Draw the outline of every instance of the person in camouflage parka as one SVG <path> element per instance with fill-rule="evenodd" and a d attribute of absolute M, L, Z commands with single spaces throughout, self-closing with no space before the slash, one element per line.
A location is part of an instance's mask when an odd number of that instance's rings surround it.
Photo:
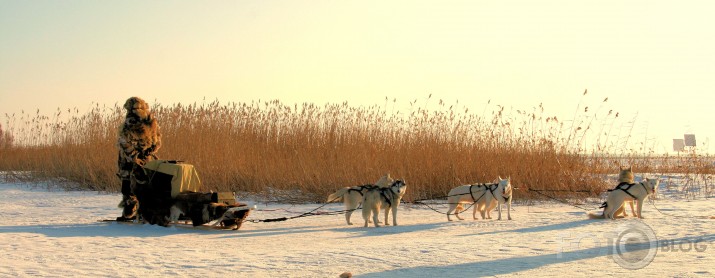
<path fill-rule="evenodd" d="M 124 107 L 127 111 L 125 119 L 119 128 L 117 145 L 118 149 L 118 175 L 122 184 L 122 200 L 118 206 L 123 209 L 121 220 L 131 219 L 136 218 L 138 202 L 133 190 L 138 184 L 142 184 L 147 181 L 138 176 L 143 173 L 141 167 L 147 162 L 158 158 L 156 154 L 161 146 L 161 137 L 157 121 L 150 111 L 149 106 L 145 101 L 138 97 L 131 97 L 125 102 Z"/>

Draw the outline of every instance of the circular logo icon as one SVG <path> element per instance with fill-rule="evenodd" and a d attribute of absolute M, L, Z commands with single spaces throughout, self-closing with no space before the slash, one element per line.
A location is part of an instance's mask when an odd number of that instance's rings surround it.
<path fill-rule="evenodd" d="M 613 258 L 617 264 L 624 268 L 633 270 L 640 269 L 650 264 L 656 255 L 658 248 L 658 242 L 655 234 L 652 228 L 641 221 L 635 220 L 621 224 L 618 228 L 614 243 Z"/>

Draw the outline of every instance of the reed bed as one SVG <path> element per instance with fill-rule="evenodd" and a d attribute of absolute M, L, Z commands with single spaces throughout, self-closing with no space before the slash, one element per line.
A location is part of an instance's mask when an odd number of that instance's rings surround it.
<path fill-rule="evenodd" d="M 297 201 L 324 201 L 325 196 L 341 187 L 372 183 L 387 172 L 394 178 L 405 179 L 409 185 L 406 200 L 432 198 L 446 195 L 450 188 L 462 184 L 493 181 L 498 177 L 510 177 L 517 190 L 517 199 L 526 200 L 543 197 L 530 190 L 550 190 L 550 196 L 575 197 L 592 197 L 612 186 L 605 177 L 617 173 L 619 165 L 633 165 L 636 171 L 666 173 L 675 170 L 704 175 L 712 172 L 711 157 L 692 154 L 682 160 L 652 155 L 643 156 L 621 151 L 629 135 L 610 131 L 633 125 L 631 121 L 621 125 L 617 112 L 606 110 L 604 102 L 593 111 L 579 103 L 573 118 L 567 121 L 545 116 L 542 104 L 527 111 L 488 104 L 479 113 L 457 103 L 449 105 L 440 100 L 432 110 L 411 101 L 407 109 L 395 109 L 396 99 L 391 102 L 386 99 L 385 104 L 366 107 L 343 104 L 303 104 L 286 105 L 277 100 L 222 104 L 217 101 L 198 104 L 153 105 L 152 109 L 159 121 L 163 145 L 159 152 L 160 159 L 184 160 L 198 168 L 205 190 L 245 192 L 255 194 L 283 192 L 282 196 L 299 196 Z M 37 114 L 6 115 L 5 128 L 0 134 L 0 170 L 5 178 L 31 182 L 48 181 L 62 183 L 65 187 L 118 192 L 121 184 L 115 174 L 117 170 L 117 131 L 125 113 L 118 104 L 111 107 L 96 105 L 89 112 L 81 113 L 76 109 L 59 110 L 50 117 Z"/>

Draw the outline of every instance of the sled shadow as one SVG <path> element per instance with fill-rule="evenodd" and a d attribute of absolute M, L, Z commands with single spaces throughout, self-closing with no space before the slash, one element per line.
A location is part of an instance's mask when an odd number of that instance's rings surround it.
<path fill-rule="evenodd" d="M 442 266 L 422 266 L 389 270 L 381 272 L 369 273 L 362 275 L 357 275 L 357 277 L 428 277 L 463 276 L 476 277 L 506 275 L 539 268 L 554 264 L 559 264 L 605 256 L 612 256 L 614 253 L 614 247 L 604 245 L 585 249 L 540 255 L 508 258 L 485 261 Z M 646 243 L 630 243 L 623 245 L 628 252 L 641 251 L 655 248 L 659 250 L 658 243 L 653 241 Z M 690 236 L 677 239 L 673 239 L 674 241 L 693 242 L 697 240 L 701 242 L 708 242 L 712 243 L 715 239 L 715 234 L 701 236 Z"/>
<path fill-rule="evenodd" d="M 177 227 L 164 227 L 146 224 L 127 224 L 112 222 L 99 222 L 90 224 L 68 224 L 46 225 L 10 226 L 0 226 L 0 233 L 32 233 L 44 235 L 48 237 L 66 238 L 69 237 L 159 237 L 171 235 L 182 234 L 211 233 L 216 231 Z"/>

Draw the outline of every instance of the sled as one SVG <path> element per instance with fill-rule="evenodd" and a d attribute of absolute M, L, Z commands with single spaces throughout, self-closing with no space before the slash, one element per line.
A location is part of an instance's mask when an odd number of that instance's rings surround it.
<path fill-rule="evenodd" d="M 223 230 L 237 230 L 241 228 L 241 226 L 246 220 L 251 210 L 248 206 L 242 205 L 233 210 L 225 212 L 222 218 L 212 220 L 206 223 L 195 225 L 191 218 L 183 216 L 177 221 L 168 223 L 165 227 L 176 227 L 200 229 Z M 130 225 L 135 224 L 143 225 L 145 221 L 135 221 L 135 219 L 126 219 L 119 217 L 116 219 L 111 219 L 99 220 L 99 222 L 113 222 Z"/>
<path fill-rule="evenodd" d="M 197 172 L 192 165 L 174 160 L 155 160 L 146 163 L 143 167 L 137 167 L 134 173 L 138 183 L 132 189 L 139 203 L 137 216 L 142 220 L 137 222 L 148 223 L 153 225 L 168 226 L 179 224 L 187 225 L 189 224 L 195 227 L 208 225 L 215 228 L 238 230 L 249 214 L 251 209 L 244 204 L 236 202 L 235 194 L 231 192 L 201 192 L 202 184 Z M 127 220 L 120 217 L 116 221 L 121 222 Z"/>

